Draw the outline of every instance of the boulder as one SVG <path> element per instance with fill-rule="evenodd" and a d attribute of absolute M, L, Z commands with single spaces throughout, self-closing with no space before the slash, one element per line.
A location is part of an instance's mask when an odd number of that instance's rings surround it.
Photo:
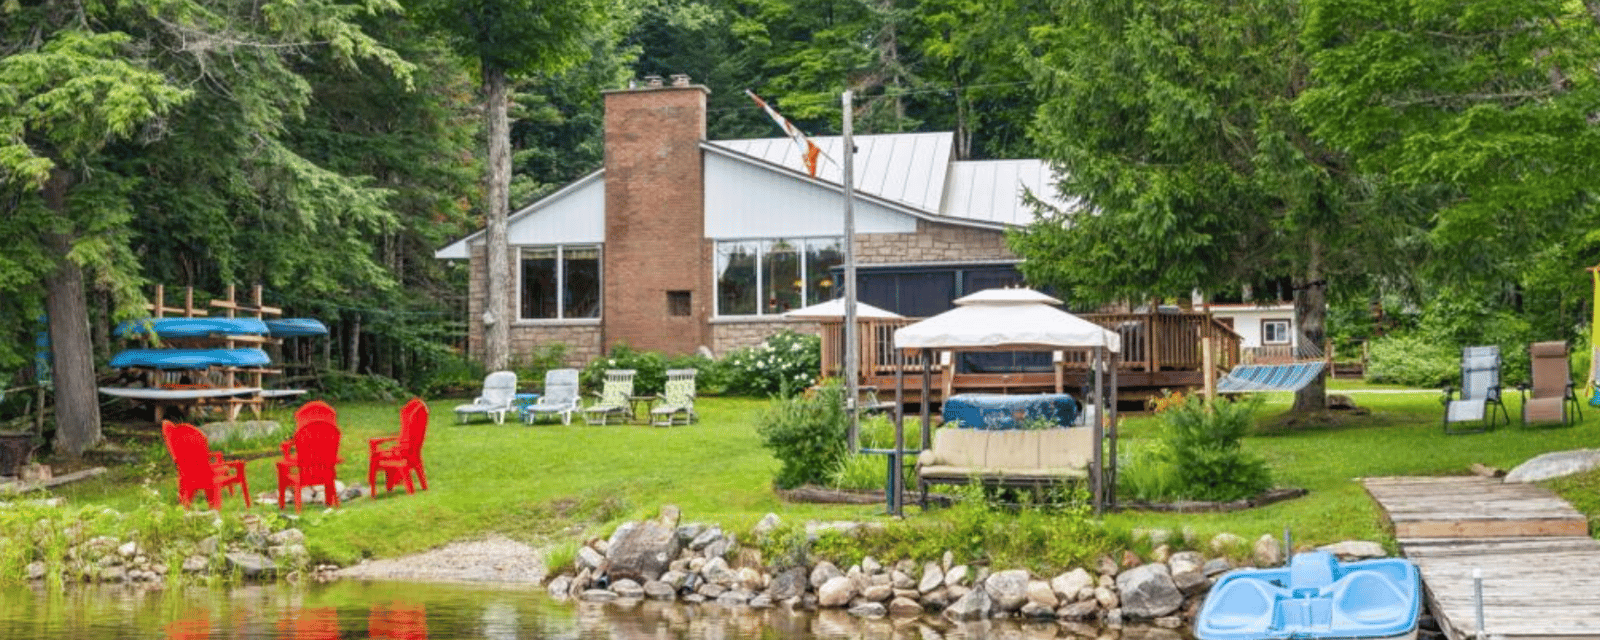
<path fill-rule="evenodd" d="M 876 618 L 885 616 L 887 613 L 887 609 L 882 603 L 876 602 L 865 602 L 852 607 L 847 611 L 850 615 L 858 617 Z"/>
<path fill-rule="evenodd" d="M 889 604 L 887 608 L 890 615 L 897 617 L 916 617 L 921 615 L 925 612 L 923 606 L 913 599 L 904 597 L 895 597 Z"/>
<path fill-rule="evenodd" d="M 739 588 L 748 591 L 754 592 L 759 591 L 765 587 L 766 579 L 762 572 L 752 567 L 747 566 L 736 570 L 737 578 L 736 583 Z"/>
<path fill-rule="evenodd" d="M 598 570 L 604 567 L 606 558 L 598 551 L 589 546 L 586 545 L 578 547 L 574 563 L 577 569 L 582 569 L 586 568 Z"/>
<path fill-rule="evenodd" d="M 1341 560 L 1356 560 L 1386 557 L 1388 552 L 1378 542 L 1350 540 L 1319 547 L 1319 549 L 1333 554 Z"/>
<path fill-rule="evenodd" d="M 871 575 L 879 573 L 883 568 L 880 562 L 876 560 L 873 556 L 868 555 L 863 558 L 860 565 L 862 572 Z"/>
<path fill-rule="evenodd" d="M 609 590 L 603 589 L 586 589 L 579 594 L 580 599 L 586 601 L 609 601 L 617 599 L 618 594 Z"/>
<path fill-rule="evenodd" d="M 1087 588 L 1093 589 L 1095 579 L 1081 567 L 1057 576 L 1050 581 L 1050 586 L 1060 601 L 1071 602 L 1079 599 L 1080 592 Z"/>
<path fill-rule="evenodd" d="M 1212 538 L 1209 544 L 1212 553 L 1216 555 L 1223 555 L 1235 550 L 1244 548 L 1246 543 L 1244 539 L 1234 534 L 1225 532 L 1218 534 Z"/>
<path fill-rule="evenodd" d="M 777 529 L 781 524 L 781 519 L 776 513 L 768 513 L 753 527 L 752 533 L 758 537 L 766 535 Z"/>
<path fill-rule="evenodd" d="M 941 587 L 929 592 L 923 593 L 921 597 L 921 602 L 924 607 L 937 610 L 947 607 L 952 600 L 950 593 L 945 588 Z"/>
<path fill-rule="evenodd" d="M 630 598 L 637 598 L 645 595 L 643 587 L 636 581 L 629 579 L 622 579 L 614 582 L 610 585 L 610 590 L 616 593 L 619 597 Z"/>
<path fill-rule="evenodd" d="M 641 587 L 645 596 L 653 599 L 664 600 L 668 600 L 673 599 L 676 595 L 676 589 L 673 585 L 666 582 L 657 580 L 658 581 L 648 581 Z"/>
<path fill-rule="evenodd" d="M 1024 618 L 1039 619 L 1053 618 L 1056 615 L 1054 609 L 1040 603 L 1030 601 L 1024 604 L 1018 613 Z"/>
<path fill-rule="evenodd" d="M 825 608 L 833 608 L 845 606 L 856 594 L 856 586 L 854 581 L 847 577 L 841 575 L 829 579 L 817 589 L 818 605 Z"/>
<path fill-rule="evenodd" d="M 658 520 L 624 523 L 609 540 L 608 568 L 607 573 L 613 580 L 626 578 L 641 582 L 657 579 L 677 556 L 681 547 L 674 527 L 668 527 Z"/>
<path fill-rule="evenodd" d="M 896 589 L 914 589 L 919 585 L 907 573 L 899 569 L 895 569 L 889 575 L 891 585 Z"/>
<path fill-rule="evenodd" d="M 1106 609 L 1113 609 L 1119 607 L 1120 601 L 1116 591 L 1109 587 L 1096 587 L 1093 591 L 1093 597 L 1091 601 L 1095 603 L 1100 607 Z"/>
<path fill-rule="evenodd" d="M 1055 593 L 1049 582 L 1041 580 L 1030 580 L 1027 585 L 1027 598 L 1030 603 L 1035 603 L 1046 607 L 1052 610 L 1060 604 L 1060 600 Z"/>
<path fill-rule="evenodd" d="M 890 599 L 893 595 L 893 588 L 889 585 L 871 585 L 860 590 L 860 595 L 862 599 L 872 602 L 884 602 Z"/>
<path fill-rule="evenodd" d="M 836 577 L 840 577 L 845 576 L 843 572 L 830 562 L 824 560 L 817 563 L 812 569 L 809 576 L 809 583 L 813 589 L 819 588 L 828 581 Z"/>
<path fill-rule="evenodd" d="M 1093 600 L 1085 600 L 1072 603 L 1061 607 L 1056 610 L 1056 617 L 1061 620 L 1070 621 L 1085 621 L 1094 619 L 1099 614 L 1099 603 Z"/>
<path fill-rule="evenodd" d="M 276 565 L 272 560 L 258 553 L 248 552 L 230 552 L 224 555 L 231 568 L 238 569 L 245 578 L 256 578 L 271 574 L 276 571 Z"/>
<path fill-rule="evenodd" d="M 987 591 L 992 601 L 994 608 L 1003 612 L 1015 612 L 1028 602 L 1028 588 L 1030 580 L 1028 572 L 1024 570 L 1007 570 L 991 574 L 983 583 L 983 590 Z"/>
<path fill-rule="evenodd" d="M 700 574 L 708 581 L 726 587 L 732 587 L 738 580 L 739 576 L 738 572 L 730 568 L 724 559 L 720 557 L 713 557 L 706 562 L 700 570 Z"/>
<path fill-rule="evenodd" d="M 1168 565 L 1152 563 L 1126 570 L 1117 576 L 1117 585 L 1123 614 L 1128 617 L 1143 619 L 1152 619 L 1170 614 L 1182 606 L 1184 597 L 1172 579 Z"/>
<path fill-rule="evenodd" d="M 1096 564 L 1099 575 L 1104 576 L 1115 576 L 1119 569 L 1115 559 L 1108 555 L 1102 555 L 1097 560 Z"/>
<path fill-rule="evenodd" d="M 948 569 L 945 573 L 944 585 L 948 587 L 953 586 L 962 585 L 967 581 L 969 569 L 966 565 L 958 565 Z"/>
<path fill-rule="evenodd" d="M 1233 569 L 1232 564 L 1225 558 L 1213 558 L 1205 563 L 1203 570 L 1205 574 L 1208 578 L 1214 577 Z"/>
<path fill-rule="evenodd" d="M 690 550 L 697 551 L 702 551 L 714 542 L 721 538 L 723 533 L 721 527 L 713 526 L 703 530 L 687 545 Z"/>
<path fill-rule="evenodd" d="M 944 585 L 944 573 L 939 564 L 929 562 L 924 568 L 922 578 L 917 585 L 917 590 L 922 593 L 926 594 Z"/>
<path fill-rule="evenodd" d="M 300 529 L 296 528 L 290 528 L 267 535 L 267 542 L 272 545 L 304 544 L 306 537 Z"/>
<path fill-rule="evenodd" d="M 750 592 L 739 589 L 735 589 L 724 592 L 715 599 L 719 604 L 728 605 L 743 605 L 748 603 L 754 595 Z"/>
<path fill-rule="evenodd" d="M 1185 596 L 1195 595 L 1204 591 L 1210 586 L 1204 568 L 1204 557 L 1197 552 L 1186 551 L 1175 554 L 1169 559 L 1168 564 L 1174 583 Z"/>
<path fill-rule="evenodd" d="M 986 590 L 981 589 L 972 589 L 945 608 L 943 614 L 946 618 L 956 621 L 967 621 L 988 619 L 993 609 L 993 604 Z"/>
<path fill-rule="evenodd" d="M 1285 561 L 1283 550 L 1278 540 L 1269 534 L 1264 534 L 1253 544 L 1252 557 L 1257 567 L 1273 567 L 1282 565 Z"/>
<path fill-rule="evenodd" d="M 780 601 L 800 596 L 806 591 L 807 583 L 807 575 L 804 567 L 791 567 L 780 572 L 773 577 L 768 587 L 767 593 L 774 601 Z"/>

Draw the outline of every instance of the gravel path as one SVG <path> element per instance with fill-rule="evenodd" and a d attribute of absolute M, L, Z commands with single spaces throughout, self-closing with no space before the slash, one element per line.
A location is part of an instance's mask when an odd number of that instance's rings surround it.
<path fill-rule="evenodd" d="M 413 556 L 391 559 L 369 560 L 336 571 L 333 577 L 345 579 L 418 581 L 425 582 L 465 582 L 542 583 L 547 573 L 542 550 L 499 536 L 475 541 L 460 541 Z"/>

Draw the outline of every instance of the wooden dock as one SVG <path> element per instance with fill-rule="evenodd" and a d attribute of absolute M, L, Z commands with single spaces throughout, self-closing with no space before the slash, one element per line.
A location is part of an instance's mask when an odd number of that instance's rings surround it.
<path fill-rule="evenodd" d="M 1561 499 L 1536 485 L 1506 484 L 1497 479 L 1477 477 L 1430 477 L 1426 478 L 1372 478 L 1362 480 L 1369 494 L 1376 500 L 1394 530 L 1403 555 L 1419 566 L 1430 607 L 1450 640 L 1467 640 L 1479 636 L 1473 570 L 1482 572 L 1484 628 L 1490 636 L 1510 640 L 1600 640 L 1600 542 L 1588 536 L 1586 518 Z"/>

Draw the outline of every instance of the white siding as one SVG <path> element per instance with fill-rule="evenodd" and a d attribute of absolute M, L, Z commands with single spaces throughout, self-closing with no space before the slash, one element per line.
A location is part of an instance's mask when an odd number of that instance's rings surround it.
<path fill-rule="evenodd" d="M 604 239 L 604 209 L 605 195 L 603 171 L 597 171 L 530 205 L 511 213 L 508 222 L 508 245 L 539 245 L 585 243 L 602 243 Z M 436 251 L 435 257 L 439 259 L 469 259 L 469 248 L 483 244 L 485 231 L 481 229 L 477 232 Z"/>
<path fill-rule="evenodd" d="M 834 236 L 843 234 L 843 195 L 837 191 L 778 170 L 711 152 L 705 154 L 705 208 L 706 236 L 717 239 Z M 857 233 L 910 233 L 916 231 L 916 219 L 911 215 L 877 204 L 857 199 L 854 211 Z"/>
<path fill-rule="evenodd" d="M 512 245 L 542 245 L 605 242 L 605 191 L 603 177 L 591 181 L 569 192 L 535 203 L 525 215 L 511 221 L 507 241 Z"/>
<path fill-rule="evenodd" d="M 1219 318 L 1229 318 L 1233 320 L 1234 330 L 1241 338 L 1240 347 L 1245 348 L 1262 347 L 1261 324 L 1262 320 L 1289 320 L 1291 344 L 1298 344 L 1298 333 L 1295 329 L 1293 321 L 1294 312 L 1292 305 L 1280 305 L 1261 307 L 1251 305 L 1229 306 L 1212 305 L 1212 314 Z"/>

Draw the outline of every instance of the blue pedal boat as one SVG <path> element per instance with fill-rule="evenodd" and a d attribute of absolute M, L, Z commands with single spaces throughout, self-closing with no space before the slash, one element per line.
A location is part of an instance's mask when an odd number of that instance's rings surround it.
<path fill-rule="evenodd" d="M 1405 559 L 1382 559 L 1340 563 L 1330 552 L 1314 551 L 1294 555 L 1287 567 L 1268 569 L 1238 569 L 1225 574 L 1211 589 L 1195 622 L 1195 636 L 1200 640 L 1364 640 L 1415 639 L 1421 610 L 1421 578 L 1416 565 Z"/>

